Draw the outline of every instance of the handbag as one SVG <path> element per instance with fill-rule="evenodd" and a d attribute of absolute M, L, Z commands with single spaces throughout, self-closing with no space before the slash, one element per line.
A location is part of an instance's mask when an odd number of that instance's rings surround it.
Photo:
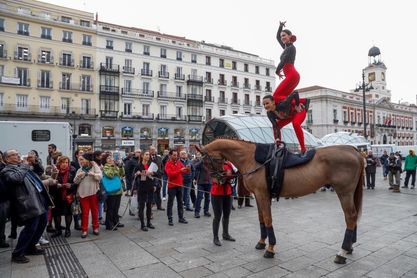
<path fill-rule="evenodd" d="M 80 204 L 79 199 L 77 196 L 75 199 L 74 197 L 74 202 L 72 202 L 71 207 L 71 211 L 72 215 L 80 215 L 81 213 L 81 208 Z"/>
<path fill-rule="evenodd" d="M 118 191 L 121 189 L 122 185 L 120 177 L 116 176 L 115 176 L 112 178 L 106 177 L 108 176 L 103 176 L 102 180 L 101 181 L 104 188 L 107 193 L 113 193 Z"/>

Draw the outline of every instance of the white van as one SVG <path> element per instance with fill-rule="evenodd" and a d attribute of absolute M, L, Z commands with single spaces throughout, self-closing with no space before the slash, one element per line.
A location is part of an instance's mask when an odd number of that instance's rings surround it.
<path fill-rule="evenodd" d="M 396 152 L 396 149 L 394 148 L 398 147 L 394 144 L 381 144 L 379 145 L 371 145 L 371 149 L 373 153 L 373 155 L 379 158 L 383 155 L 384 151 L 387 151 L 388 156 L 391 152 Z"/>
<path fill-rule="evenodd" d="M 0 141 L 0 150 L 5 151 L 9 149 L 16 149 L 22 156 L 32 150 L 36 150 L 39 154 L 39 156 L 43 162 L 44 166 L 46 165 L 46 159 L 48 155 L 48 144 L 55 144 L 60 152 L 64 155 L 72 158 L 72 129 L 69 123 L 65 122 L 42 122 L 20 121 L 0 121 L 0 128 L 1 132 Z"/>

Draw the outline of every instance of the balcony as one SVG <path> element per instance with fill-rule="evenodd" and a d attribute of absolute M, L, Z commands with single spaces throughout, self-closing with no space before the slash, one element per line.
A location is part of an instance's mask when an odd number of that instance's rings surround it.
<path fill-rule="evenodd" d="M 255 90 L 259 91 L 263 90 L 262 89 L 261 85 L 257 84 L 255 84 Z"/>
<path fill-rule="evenodd" d="M 59 84 L 59 88 L 60 90 L 69 91 L 88 92 L 93 92 L 93 85 L 91 84 L 78 83 L 64 82 L 60 82 Z"/>
<path fill-rule="evenodd" d="M 212 85 L 213 83 L 213 78 L 205 78 L 204 82 L 207 84 L 208 84 Z"/>
<path fill-rule="evenodd" d="M 251 108 L 252 104 L 252 101 L 248 100 L 246 100 L 243 102 L 243 106 L 250 106 Z"/>
<path fill-rule="evenodd" d="M 29 31 L 21 30 L 17 30 L 17 34 L 27 36 L 29 36 Z"/>
<path fill-rule="evenodd" d="M 142 90 L 138 89 L 130 89 L 126 90 L 126 88 L 122 88 L 121 91 L 121 95 L 122 97 L 131 98 L 153 98 L 154 96 L 154 91 L 149 90 L 147 91 Z"/>
<path fill-rule="evenodd" d="M 119 65 L 114 64 L 110 63 L 100 63 L 100 67 L 99 71 L 102 72 L 118 73 L 120 73 L 120 69 Z"/>
<path fill-rule="evenodd" d="M 204 99 L 205 102 L 214 102 L 214 97 L 210 96 L 205 96 Z"/>
<path fill-rule="evenodd" d="M 81 60 L 79 66 L 80 64 L 80 68 L 83 69 L 90 69 L 90 70 L 94 69 L 94 63 L 91 61 L 88 62 Z"/>
<path fill-rule="evenodd" d="M 191 122 L 201 122 L 199 123 L 203 122 L 203 116 L 195 115 L 188 115 L 188 121 Z"/>
<path fill-rule="evenodd" d="M 113 46 L 111 45 L 106 45 L 106 49 L 110 49 L 113 50 Z"/>
<path fill-rule="evenodd" d="M 135 73 L 135 68 L 133 67 L 129 67 L 123 66 L 123 74 L 127 74 L 134 75 Z"/>
<path fill-rule="evenodd" d="M 153 75 L 153 71 L 148 69 L 141 69 L 141 76 L 148 77 L 152 77 Z"/>
<path fill-rule="evenodd" d="M 222 105 L 227 105 L 228 103 L 228 99 L 223 97 L 219 97 L 218 100 L 218 104 L 220 105 L 224 104 Z"/>
<path fill-rule="evenodd" d="M 37 88 L 44 89 L 53 89 L 53 81 L 46 82 L 41 80 L 38 80 L 37 87 Z"/>
<path fill-rule="evenodd" d="M 7 50 L 2 50 L 4 51 L 0 52 L 0 59 L 7 59 Z"/>
<path fill-rule="evenodd" d="M 193 94 L 187 94 L 187 99 L 192 100 L 204 101 L 203 100 L 203 95 Z"/>
<path fill-rule="evenodd" d="M 175 80 L 184 81 L 185 81 L 185 76 L 186 75 L 182 74 L 175 73 L 174 78 Z"/>
<path fill-rule="evenodd" d="M 265 87 L 265 92 L 272 92 L 272 88 L 270 87 Z"/>
<path fill-rule="evenodd" d="M 158 73 L 158 77 L 162 79 L 169 79 L 169 72 L 163 71 L 159 71 Z"/>
<path fill-rule="evenodd" d="M 62 42 L 71 43 L 73 42 L 72 38 L 62 38 Z"/>
<path fill-rule="evenodd" d="M 128 48 L 125 48 L 125 52 L 127 52 L 132 53 L 132 49 Z"/>
<path fill-rule="evenodd" d="M 44 39 L 52 40 L 52 36 L 50 35 L 45 34 L 41 34 L 41 38 Z"/>
<path fill-rule="evenodd" d="M 114 86 L 100 85 L 100 93 L 111 95 L 119 95 L 119 88 L 118 86 Z"/>
<path fill-rule="evenodd" d="M 100 117 L 103 118 L 111 118 L 116 119 L 118 116 L 119 111 L 102 110 L 100 110 Z"/>
<path fill-rule="evenodd" d="M 235 81 L 232 81 L 231 83 L 231 87 L 235 88 L 239 88 L 239 82 Z"/>
<path fill-rule="evenodd" d="M 240 100 L 238 99 L 232 99 L 230 103 L 232 105 L 240 105 Z"/>
<path fill-rule="evenodd" d="M 22 61 L 31 62 L 31 53 L 27 52 L 28 53 L 24 53 L 20 52 L 19 54 L 19 51 L 15 51 L 14 54 L 14 60 L 18 61 Z"/>
<path fill-rule="evenodd" d="M 157 95 L 158 99 L 175 100 L 186 100 L 186 95 L 184 94 L 179 94 L 175 92 L 171 92 L 157 91 Z"/>
<path fill-rule="evenodd" d="M 334 124 L 338 124 L 339 120 L 337 119 L 333 119 L 333 122 Z"/>
<path fill-rule="evenodd" d="M 251 85 L 248 83 L 244 83 L 243 88 L 245 90 L 250 90 L 251 89 Z"/>
<path fill-rule="evenodd" d="M 52 64 L 53 66 L 54 62 L 54 59 L 52 55 L 46 56 L 44 56 L 40 54 L 41 55 L 38 55 L 37 63 L 42 64 Z"/>
<path fill-rule="evenodd" d="M 227 86 L 227 81 L 225 80 L 219 79 L 218 81 L 218 85 L 221 86 Z"/>
<path fill-rule="evenodd" d="M 82 41 L 82 45 L 88 46 L 92 46 L 92 42 L 90 41 Z"/>
<path fill-rule="evenodd" d="M 145 114 L 141 113 L 133 113 L 129 115 L 122 114 L 121 117 L 122 119 L 129 120 L 150 121 L 153 121 L 154 119 L 154 114 L 152 113 Z"/>
<path fill-rule="evenodd" d="M 187 119 L 185 115 L 180 115 L 162 114 L 157 114 L 156 120 L 159 121 L 187 121 Z"/>
<path fill-rule="evenodd" d="M 188 75 L 187 85 L 188 84 L 193 83 L 197 85 L 201 85 L 202 87 L 203 83 L 203 76 L 193 75 Z"/>
<path fill-rule="evenodd" d="M 60 66 L 69 67 L 74 67 L 74 59 L 63 59 L 61 56 L 59 63 Z"/>
<path fill-rule="evenodd" d="M 63 118 L 65 118 L 73 114 L 73 111 L 76 115 L 87 117 L 87 116 L 94 117 L 96 116 L 96 109 L 86 109 L 78 107 L 70 107 L 62 108 L 61 106 L 57 106 L 41 107 L 37 105 L 29 105 L 25 107 L 17 107 L 16 104 L 5 104 L 0 107 L 0 115 L 26 116 L 45 117 L 49 117 L 53 116 Z"/>

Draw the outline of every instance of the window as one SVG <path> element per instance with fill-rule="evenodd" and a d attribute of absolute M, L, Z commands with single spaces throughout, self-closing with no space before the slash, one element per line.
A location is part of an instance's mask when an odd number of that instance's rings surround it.
<path fill-rule="evenodd" d="M 84 45 L 91 46 L 92 44 L 92 36 L 90 35 L 83 34 L 83 39 L 82 44 Z"/>
<path fill-rule="evenodd" d="M 142 115 L 145 116 L 149 116 L 150 114 L 150 105 L 148 104 L 143 104 L 142 107 Z"/>
<path fill-rule="evenodd" d="M 183 75 L 183 71 L 182 67 L 176 67 L 176 71 L 175 78 L 181 80 L 185 79 L 184 78 Z"/>
<path fill-rule="evenodd" d="M 4 26 L 4 19 L 0 18 L 0 31 L 3 31 L 3 33 L 5 29 Z"/>
<path fill-rule="evenodd" d="M 265 90 L 268 92 L 271 92 L 272 89 L 271 88 L 270 82 L 266 82 L 266 86 Z"/>
<path fill-rule="evenodd" d="M 132 42 L 125 42 L 125 52 L 132 52 Z"/>
<path fill-rule="evenodd" d="M 17 68 L 17 76 L 20 80 L 20 85 L 23 86 L 30 86 L 29 71 L 29 69 L 25 68 Z"/>
<path fill-rule="evenodd" d="M 313 123 L 313 119 L 312 110 L 309 110 L 307 113 L 307 123 L 311 124 Z"/>
<path fill-rule="evenodd" d="M 206 72 L 205 82 L 210 83 L 210 84 L 213 83 L 212 78 L 211 72 Z"/>
<path fill-rule="evenodd" d="M 177 51 L 176 54 L 176 60 L 181 61 L 182 61 L 182 52 L 181 51 Z"/>
<path fill-rule="evenodd" d="M 47 39 L 51 40 L 52 38 L 52 29 L 50 28 L 45 27 L 41 27 L 41 38 L 46 39 Z"/>
<path fill-rule="evenodd" d="M 90 27 L 90 21 L 82 20 L 80 20 L 80 26 L 86 27 Z"/>
<path fill-rule="evenodd" d="M 182 97 L 182 93 L 183 89 L 182 91 L 183 87 L 178 85 L 176 87 L 176 97 L 182 98 L 180 97 Z"/>
<path fill-rule="evenodd" d="M 177 106 L 176 109 L 176 116 L 178 119 L 182 119 L 183 115 L 183 107 L 179 106 Z"/>
<path fill-rule="evenodd" d="M 67 23 L 71 23 L 69 22 L 73 19 L 71 17 L 61 16 L 61 21 Z"/>
<path fill-rule="evenodd" d="M 112 67 L 113 57 L 107 56 L 106 57 L 106 61 L 105 59 L 106 63 L 106 68 L 111 69 L 112 69 Z"/>
<path fill-rule="evenodd" d="M 87 56 L 82 56 L 81 67 L 84 68 L 92 68 L 92 66 L 91 57 Z"/>
<path fill-rule="evenodd" d="M 160 91 L 161 95 L 162 95 L 166 96 L 167 90 L 167 84 L 160 84 Z"/>
<path fill-rule="evenodd" d="M 268 68 L 265 69 L 266 76 L 270 76 L 270 69 Z"/>
<path fill-rule="evenodd" d="M 236 110 L 232 111 L 232 114 L 238 114 L 238 111 L 234 111 Z"/>
<path fill-rule="evenodd" d="M 72 54 L 70 53 L 64 53 L 63 52 L 61 60 L 62 59 L 60 64 L 63 66 L 72 67 L 74 66 L 74 62 L 72 58 Z"/>
<path fill-rule="evenodd" d="M 212 117 L 212 109 L 206 109 L 206 120 L 210 120 Z"/>
<path fill-rule="evenodd" d="M 211 57 L 210 56 L 206 56 L 206 65 L 211 65 Z"/>
<path fill-rule="evenodd" d="M 131 91 L 131 85 L 132 81 L 130 80 L 124 80 L 124 89 L 123 87 L 124 93 L 130 93 Z"/>
<path fill-rule="evenodd" d="M 162 118 L 166 118 L 167 116 L 167 106 L 165 105 L 161 105 L 160 108 L 160 115 Z"/>
<path fill-rule="evenodd" d="M 149 93 L 150 89 L 150 83 L 145 81 L 144 83 L 143 81 L 142 88 L 144 94 L 149 94 L 150 92 Z"/>
<path fill-rule="evenodd" d="M 132 103 L 124 103 L 124 107 L 123 112 L 124 116 L 131 116 L 132 112 Z"/>
<path fill-rule="evenodd" d="M 244 64 L 244 72 L 249 72 L 249 65 L 248 64 Z"/>
<path fill-rule="evenodd" d="M 161 48 L 160 51 L 160 57 L 162 58 L 166 58 L 167 56 L 167 50 L 165 48 Z"/>
<path fill-rule="evenodd" d="M 25 23 L 18 22 L 17 31 L 18 34 L 22 35 L 29 36 L 29 24 Z"/>
<path fill-rule="evenodd" d="M 81 99 L 81 114 L 91 114 L 91 100 L 89 99 Z"/>
<path fill-rule="evenodd" d="M 197 63 L 197 55 L 195 54 L 191 54 L 191 63 Z"/>
<path fill-rule="evenodd" d="M 35 142 L 47 142 L 51 140 L 51 134 L 50 130 L 32 130 L 31 135 L 31 140 Z"/>
<path fill-rule="evenodd" d="M 232 61 L 232 68 L 233 70 L 237 70 L 237 63 L 234 61 Z"/>
<path fill-rule="evenodd" d="M 225 101 L 225 91 L 219 91 L 219 99 L 222 100 L 220 101 L 224 103 Z"/>
<path fill-rule="evenodd" d="M 42 49 L 38 60 L 39 63 L 49 64 L 53 62 L 52 59 L 51 51 L 43 50 Z"/>
<path fill-rule="evenodd" d="M 79 133 L 80 135 L 91 136 L 92 134 L 91 129 L 92 131 L 92 126 L 89 124 L 80 124 L 79 127 Z"/>
<path fill-rule="evenodd" d="M 259 66 L 255 66 L 255 73 L 258 74 L 259 74 Z"/>
<path fill-rule="evenodd" d="M 124 72 L 129 73 L 134 73 L 134 71 L 132 65 L 133 64 L 131 59 L 125 59 L 125 61 Z"/>
<path fill-rule="evenodd" d="M 210 89 L 206 89 L 206 96 L 205 94 L 206 98 L 206 101 L 210 101 L 212 97 L 212 90 Z"/>
<path fill-rule="evenodd" d="M 17 110 L 26 110 L 28 107 L 28 97 L 27 95 L 23 95 L 17 94 L 16 97 L 16 106 Z"/>
<path fill-rule="evenodd" d="M 247 105 L 250 105 L 250 101 L 249 94 L 245 94 L 244 99 L 245 103 L 243 104 Z"/>
<path fill-rule="evenodd" d="M 224 68 L 224 59 L 219 59 L 219 67 Z"/>
<path fill-rule="evenodd" d="M 38 87 L 43 88 L 52 88 L 51 75 L 51 71 L 41 70 L 40 75 L 40 80 L 38 82 Z"/>
<path fill-rule="evenodd" d="M 3 76 L 4 76 L 4 65 L 0 65 L 0 77 Z"/>
<path fill-rule="evenodd" d="M 143 54 L 146 55 L 150 55 L 150 47 L 148 45 L 144 45 L 143 50 Z"/>
<path fill-rule="evenodd" d="M 220 111 L 220 116 L 224 116 L 225 114 L 225 110 L 224 109 L 220 109 L 219 113 Z"/>
<path fill-rule="evenodd" d="M 85 91 L 87 92 L 92 91 L 91 78 L 91 76 L 89 75 L 82 75 L 81 78 L 81 91 Z"/>
<path fill-rule="evenodd" d="M 61 98 L 61 111 L 62 113 L 69 114 L 70 112 L 70 98 Z"/>
<path fill-rule="evenodd" d="M 7 51 L 5 49 L 5 44 L 0 42 L 0 58 L 6 58 L 7 56 Z"/>
<path fill-rule="evenodd" d="M 106 40 L 106 48 L 109 49 L 113 49 L 113 40 Z"/>
<path fill-rule="evenodd" d="M 48 96 L 40 96 L 40 108 L 41 112 L 43 110 L 49 110 L 50 108 L 50 97 Z"/>
<path fill-rule="evenodd" d="M 161 64 L 160 67 L 161 74 L 165 75 L 167 72 L 167 65 L 163 64 Z"/>
<path fill-rule="evenodd" d="M 234 87 L 238 87 L 237 76 L 232 76 L 232 86 Z"/>
<path fill-rule="evenodd" d="M 29 61 L 31 60 L 31 56 L 29 52 L 29 49 L 25 47 L 18 47 L 15 59 L 20 60 Z"/>
<path fill-rule="evenodd" d="M 237 93 L 235 92 L 233 93 L 232 94 L 232 103 L 237 104 L 238 104 L 238 100 Z"/>
<path fill-rule="evenodd" d="M 71 87 L 71 74 L 69 73 L 62 73 L 61 78 L 61 84 L 60 89 L 69 90 Z"/>
<path fill-rule="evenodd" d="M 258 94 L 256 97 L 256 106 L 261 106 L 261 102 L 260 97 Z"/>
<path fill-rule="evenodd" d="M 72 32 L 68 31 L 63 31 L 63 35 L 62 40 L 64 42 L 72 43 Z"/>

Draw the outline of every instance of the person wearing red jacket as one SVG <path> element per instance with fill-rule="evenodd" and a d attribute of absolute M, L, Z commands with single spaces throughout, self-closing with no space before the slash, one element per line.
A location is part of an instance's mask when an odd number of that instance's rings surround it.
<path fill-rule="evenodd" d="M 165 172 L 167 176 L 168 180 L 168 202 L 167 207 L 168 225 L 173 226 L 172 210 L 174 200 L 176 197 L 179 223 L 187 224 L 188 223 L 183 215 L 184 210 L 183 207 L 183 178 L 182 174 L 188 173 L 191 169 L 189 167 L 185 167 L 178 158 L 178 152 L 175 150 L 170 150 L 169 154 L 170 158 L 165 165 Z"/>
<path fill-rule="evenodd" d="M 222 224 L 223 228 L 223 235 L 222 233 L 223 240 L 232 241 L 236 241 L 229 233 L 228 227 L 229 225 L 229 217 L 231 212 L 232 204 L 232 190 L 231 181 L 234 177 L 233 176 L 233 167 L 230 162 L 226 161 L 223 166 L 225 173 L 224 179 L 220 180 L 214 177 L 212 181 L 211 194 L 212 206 L 214 214 L 213 225 L 213 243 L 218 246 L 222 245 L 219 239 L 218 235 L 220 220 L 223 216 Z"/>

